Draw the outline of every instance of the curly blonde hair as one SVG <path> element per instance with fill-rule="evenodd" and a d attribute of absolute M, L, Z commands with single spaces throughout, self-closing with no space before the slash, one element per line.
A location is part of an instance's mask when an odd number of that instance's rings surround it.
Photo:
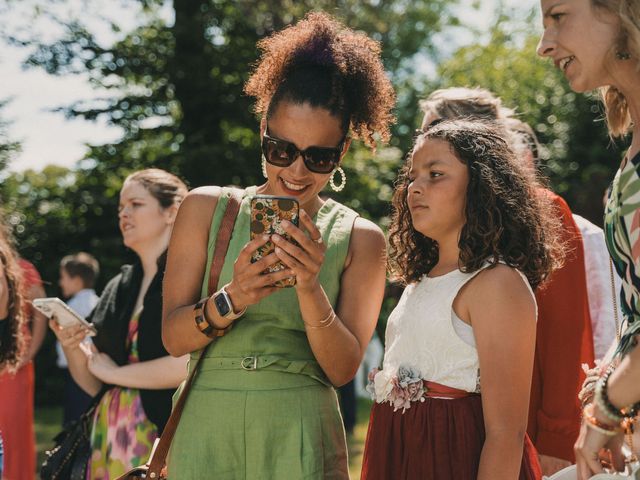
<path fill-rule="evenodd" d="M 0 372 L 5 369 L 11 372 L 15 371 L 26 346 L 24 332 L 24 325 L 26 321 L 23 306 L 22 274 L 17 259 L 17 255 L 11 243 L 9 233 L 2 223 L 0 229 L 0 261 L 7 281 L 8 291 L 8 318 L 2 321 L 8 322 L 0 339 Z"/>
<path fill-rule="evenodd" d="M 370 148 L 375 148 L 374 134 L 378 134 L 383 141 L 390 139 L 390 124 L 395 120 L 392 111 L 395 104 L 395 93 L 380 58 L 381 45 L 364 34 L 352 30 L 325 13 L 314 12 L 306 15 L 304 19 L 260 41 L 257 46 L 263 51 L 261 57 L 245 86 L 245 93 L 256 98 L 256 113 L 270 117 L 280 101 L 289 101 L 300 104 L 307 103 L 315 107 L 323 107 L 342 120 L 345 133 L 350 129 L 354 137 L 362 139 Z"/>
<path fill-rule="evenodd" d="M 636 71 L 640 71 L 640 3 L 636 0 L 591 0 L 592 7 L 605 11 L 618 17 L 620 24 L 620 29 L 618 41 L 613 47 L 616 51 L 612 52 L 614 55 L 619 52 L 631 56 L 627 61 L 633 61 L 636 65 Z M 600 93 L 605 109 L 609 133 L 615 137 L 622 136 L 629 132 L 632 121 L 627 100 L 619 89 L 612 86 L 600 87 Z"/>

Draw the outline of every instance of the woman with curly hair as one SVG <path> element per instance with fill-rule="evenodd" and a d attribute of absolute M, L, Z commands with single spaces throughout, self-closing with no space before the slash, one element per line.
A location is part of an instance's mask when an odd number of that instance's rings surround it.
<path fill-rule="evenodd" d="M 615 467 L 621 469 L 624 464 L 621 450 L 623 430 L 630 429 L 635 420 L 637 427 L 640 408 L 640 350 L 637 345 L 640 332 L 640 244 L 638 238 L 640 223 L 639 193 L 640 189 L 640 0 L 575 0 L 560 2 L 541 0 L 544 30 L 538 48 L 538 54 L 552 59 L 567 79 L 572 90 L 582 92 L 600 89 L 605 109 L 610 135 L 620 137 L 632 132 L 631 144 L 614 179 L 605 211 L 605 237 L 614 266 L 622 279 L 620 299 L 625 329 L 613 360 L 597 383 L 592 403 L 586 406 L 583 413 L 584 420 L 575 448 L 579 479 L 586 479 L 603 470 L 599 454 L 602 448 L 609 448 Z"/>
<path fill-rule="evenodd" d="M 216 293 L 207 296 L 208 270 L 218 229 L 228 198 L 227 190 L 216 187 L 197 188 L 182 203 L 170 245 L 164 290 L 163 339 L 172 355 L 192 354 L 192 361 L 213 339 L 197 327 L 194 306 L 202 308 L 213 335 L 224 333 L 207 351 L 184 408 L 167 463 L 170 479 L 224 478 L 229 479 L 348 479 L 346 442 L 334 387 L 344 384 L 354 377 L 375 326 L 383 296 L 385 277 L 385 239 L 380 229 L 347 207 L 319 195 L 328 183 L 336 190 L 336 176 L 345 180 L 340 164 L 354 136 L 374 148 L 374 133 L 387 140 L 395 95 L 381 63 L 379 43 L 349 29 L 326 14 L 312 12 L 301 21 L 259 42 L 263 54 L 244 91 L 257 99 L 257 111 L 262 117 L 260 127 L 264 184 L 245 189 Z M 276 235 L 249 240 L 250 200 L 256 193 L 294 197 L 300 204 L 300 228 L 288 223 L 284 227 L 296 244 Z M 271 239 L 277 245 L 275 252 L 252 264 L 251 254 Z M 273 288 L 274 282 L 295 276 L 295 288 Z M 266 267 L 281 260 L 287 267 L 278 273 L 262 274 Z M 219 308 L 218 299 L 223 300 L 226 308 Z"/>
<path fill-rule="evenodd" d="M 555 239 L 556 225 L 547 213 L 550 208 L 544 198 L 535 194 L 536 181 L 530 172 L 517 163 L 504 129 L 496 124 L 465 120 L 445 120 L 419 135 L 399 178 L 393 200 L 394 211 L 390 233 L 390 270 L 407 287 L 387 324 L 383 370 L 371 372 L 369 388 L 374 397 L 363 462 L 362 479 L 532 479 L 541 477 L 536 452 L 526 435 L 527 411 L 535 344 L 536 304 L 532 289 L 539 285 L 557 265 L 562 251 Z"/>
<path fill-rule="evenodd" d="M 0 398 L 0 478 L 3 470 L 6 477 L 19 479 L 32 477 L 35 466 L 35 440 L 33 426 L 33 365 L 26 357 L 29 347 L 29 330 L 28 321 L 32 308 L 26 303 L 33 286 L 40 288 L 41 282 L 39 274 L 30 263 L 18 257 L 10 241 L 4 226 L 0 224 L 0 384 L 2 388 Z"/>

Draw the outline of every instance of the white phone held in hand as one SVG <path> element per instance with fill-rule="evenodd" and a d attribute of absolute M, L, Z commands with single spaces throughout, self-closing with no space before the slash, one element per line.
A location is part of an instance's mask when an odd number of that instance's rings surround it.
<path fill-rule="evenodd" d="M 98 333 L 94 325 L 88 322 L 81 316 L 67 305 L 60 299 L 56 297 L 51 297 L 49 298 L 39 298 L 32 301 L 33 307 L 50 319 L 54 318 L 59 325 L 66 328 L 74 325 L 81 324 L 91 332 L 87 335 L 94 336 Z"/>

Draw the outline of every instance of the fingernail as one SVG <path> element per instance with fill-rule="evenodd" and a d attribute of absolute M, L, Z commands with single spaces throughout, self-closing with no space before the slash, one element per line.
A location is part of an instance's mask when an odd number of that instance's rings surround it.
<path fill-rule="evenodd" d="M 276 243 L 279 243 L 281 241 L 281 237 L 279 235 L 275 234 L 272 236 L 272 240 Z"/>
<path fill-rule="evenodd" d="M 283 220 L 281 223 L 284 228 L 288 228 L 291 224 L 292 223 L 287 220 Z"/>
<path fill-rule="evenodd" d="M 267 233 L 266 235 L 263 235 L 262 238 L 263 241 L 268 241 L 270 237 Z"/>

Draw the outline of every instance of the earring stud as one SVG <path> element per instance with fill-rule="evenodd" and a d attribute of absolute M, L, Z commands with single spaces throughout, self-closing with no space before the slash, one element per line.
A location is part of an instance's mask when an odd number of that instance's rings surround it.
<path fill-rule="evenodd" d="M 625 60 L 629 60 L 631 57 L 630 53 L 628 52 L 619 51 L 617 52 L 616 53 L 616 58 L 623 61 Z"/>

